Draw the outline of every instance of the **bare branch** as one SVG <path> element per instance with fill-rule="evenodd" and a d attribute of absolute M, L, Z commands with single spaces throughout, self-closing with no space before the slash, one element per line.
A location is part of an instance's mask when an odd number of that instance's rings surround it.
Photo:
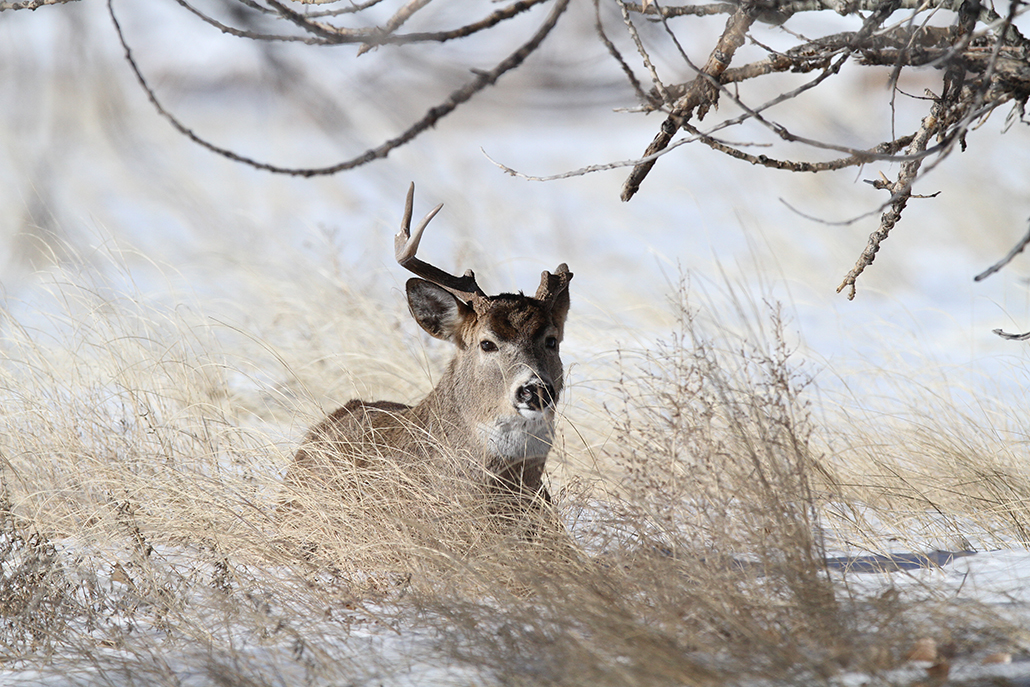
<path fill-rule="evenodd" d="M 378 34 L 366 43 L 370 46 L 392 44 L 404 44 L 420 42 L 443 42 L 463 38 L 479 32 L 493 28 L 502 22 L 512 18 L 536 6 L 551 0 L 519 0 L 506 7 L 495 11 L 481 20 L 452 30 L 433 32 L 423 32 L 404 34 Z"/>
<path fill-rule="evenodd" d="M 999 271 L 1007 265 L 1030 244 L 1030 229 L 1028 232 L 1010 251 L 1006 256 L 983 272 L 974 277 L 974 281 L 979 282 Z"/>
<path fill-rule="evenodd" d="M 636 166 L 658 158 L 687 143 L 694 142 L 696 138 L 684 138 L 672 144 L 666 148 L 653 154 L 650 159 L 644 158 L 592 165 L 550 176 L 533 176 L 518 171 L 495 160 L 481 148 L 483 155 L 492 163 L 508 175 L 530 181 L 552 181 L 571 178 L 597 172 Z"/>
<path fill-rule="evenodd" d="M 1005 333 L 1001 328 L 992 330 L 992 332 L 1002 338 L 1009 340 L 1023 341 L 1030 340 L 1030 332 L 1018 334 Z"/>
<path fill-rule="evenodd" d="M 981 0 L 680 0 L 685 4 L 665 8 L 658 0 L 616 0 L 626 32 L 621 42 L 608 34 L 601 0 L 594 0 L 594 33 L 618 65 L 643 105 L 634 111 L 664 111 L 660 129 L 639 159 L 592 165 L 558 175 L 532 177 L 492 160 L 503 172 L 532 180 L 547 180 L 630 166 L 620 197 L 632 198 L 658 158 L 679 146 L 698 141 L 720 153 L 749 164 L 796 173 L 818 173 L 859 166 L 878 159 L 902 163 L 896 179 L 873 185 L 889 192 L 889 199 L 870 213 L 879 215 L 879 227 L 838 289 L 854 298 L 856 279 L 872 261 L 914 195 L 913 185 L 957 149 L 965 150 L 967 132 L 981 123 L 999 106 L 1014 101 L 1014 112 L 1023 112 L 1030 97 L 1030 43 L 1013 25 L 1014 17 L 1027 11 L 1024 0 L 1011 0 L 1005 17 Z M 482 32 L 550 0 L 500 0 L 504 5 L 477 21 L 443 30 L 400 33 L 432 0 L 395 0 L 386 11 L 379 0 L 360 0 L 322 5 L 314 0 L 234 0 L 263 15 L 261 24 L 250 24 L 250 13 L 232 27 L 193 7 L 194 0 L 176 0 L 184 8 L 225 33 L 253 40 L 302 42 L 315 45 L 358 44 L 360 54 L 378 46 L 454 40 Z M 890 68 L 890 128 L 877 145 L 852 146 L 813 137 L 809 126 L 771 109 L 834 80 L 849 61 L 853 66 Z M 202 139 L 163 106 L 139 69 L 108 0 L 108 4 L 126 59 L 153 105 L 180 133 L 217 154 L 267 171 L 304 176 L 334 174 L 386 156 L 429 128 L 526 59 L 549 33 L 571 0 L 554 0 L 545 20 L 520 48 L 488 71 L 471 70 L 474 76 L 396 136 L 349 160 L 318 168 L 286 168 L 252 159 Z M 928 92 L 929 114 L 909 126 L 910 135 L 895 134 L 895 101 L 900 97 L 917 98 L 898 89 L 899 78 L 914 67 L 930 67 L 942 71 L 939 95 Z M 856 17 L 854 30 L 809 38 L 783 25 L 782 32 L 797 42 L 781 52 L 759 34 L 763 23 L 781 25 L 794 14 L 827 11 Z M 677 18 L 708 16 L 726 14 L 725 25 L 703 65 L 695 65 L 684 48 L 686 34 L 672 29 Z M 733 142 L 752 137 L 727 135 L 723 131 L 751 120 L 771 131 L 779 141 L 832 152 L 807 160 L 787 152 L 768 156 L 754 146 L 775 144 Z M 672 70 L 656 56 L 668 56 L 671 45 L 690 71 L 686 83 L 669 83 Z M 746 39 L 766 52 L 765 58 L 739 66 L 730 66 Z M 777 80 L 786 82 L 755 106 L 751 88 L 757 78 L 763 86 Z M 40 6 L 70 0 L 0 0 L 0 8 Z M 731 102 L 741 110 L 725 116 L 699 125 L 722 102 Z M 269 20 L 293 24 L 285 30 L 262 30 Z M 660 22 L 665 34 L 648 33 L 643 22 Z M 799 85 L 779 75 L 808 74 Z M 950 27 L 939 21 L 945 11 L 953 14 Z M 641 81 L 643 70 L 650 76 L 651 86 Z M 631 62 L 630 41 L 639 57 Z M 358 13 L 378 5 L 376 13 Z"/>
<path fill-rule="evenodd" d="M 405 23 L 418 11 L 427 5 L 432 0 L 408 0 L 408 2 L 399 9 L 388 21 L 383 30 L 387 33 L 393 33 Z"/>
<path fill-rule="evenodd" d="M 902 137 L 893 141 L 884 142 L 865 151 L 857 151 L 848 157 L 820 162 L 813 162 L 782 160 L 771 158 L 765 155 L 751 155 L 711 136 L 704 134 L 689 124 L 684 127 L 697 139 L 713 149 L 754 165 L 793 172 L 810 172 L 814 173 L 841 169 L 865 164 L 873 160 L 896 159 L 895 153 L 911 143 L 913 135 Z"/>
<path fill-rule="evenodd" d="M 368 0 L 363 3 L 351 3 L 344 7 L 325 10 L 313 11 L 307 12 L 307 16 L 313 18 L 317 17 L 340 16 L 348 14 L 356 14 L 379 4 L 385 0 Z"/>
<path fill-rule="evenodd" d="M 621 53 L 614 44 L 608 37 L 604 29 L 600 11 L 600 0 L 594 0 L 595 16 L 595 29 L 599 37 L 611 56 L 617 61 L 632 86 L 641 100 L 648 103 L 655 102 L 657 107 L 657 100 L 653 99 L 644 91 L 643 87 L 633 71 L 623 57 Z"/>
<path fill-rule="evenodd" d="M 330 43 L 326 39 L 313 37 L 308 35 L 265 34 L 236 28 L 225 24 L 202 12 L 184 0 L 176 0 L 179 5 L 213 27 L 226 34 L 238 37 L 261 41 L 278 42 L 298 42 L 312 45 Z"/>
<path fill-rule="evenodd" d="M 655 88 L 663 102 L 669 102 L 668 94 L 646 49 L 634 25 L 624 4 L 621 0 L 617 0 L 621 10 L 624 22 L 646 68 L 650 74 Z"/>
<path fill-rule="evenodd" d="M 904 39 L 904 47 L 911 47 L 914 34 L 911 26 L 897 26 L 874 36 L 874 31 L 901 4 L 899 0 L 878 3 L 872 15 L 866 19 L 860 31 L 828 37 L 801 47 L 816 54 L 824 61 L 831 53 L 826 50 L 843 51 L 843 56 L 860 49 L 863 55 L 876 54 L 875 49 L 885 41 Z M 931 154 L 939 154 L 939 159 L 948 154 L 956 140 L 963 140 L 965 129 L 969 123 L 1007 99 L 1003 97 L 988 101 L 985 88 L 977 92 L 978 107 L 965 107 L 958 126 L 948 126 L 954 119 L 939 121 L 940 144 L 931 148 L 923 147 L 915 152 L 909 151 L 905 157 L 922 159 Z M 808 145 L 847 152 L 854 156 L 862 156 L 864 152 L 824 143 L 793 134 L 781 125 L 764 120 L 756 110 L 751 110 L 738 98 L 727 91 L 722 81 L 702 69 L 692 85 L 684 90 L 680 100 L 688 98 L 703 78 L 714 88 L 730 96 L 747 114 L 769 128 L 785 141 L 804 143 Z M 935 58 L 941 67 L 955 63 L 955 54 L 969 44 L 975 14 L 968 6 L 962 13 L 963 28 L 958 34 L 948 29 L 917 29 L 940 43 L 936 54 L 924 58 L 927 62 Z M 741 71 L 731 75 L 735 78 L 748 78 L 765 72 L 782 71 L 793 67 L 782 56 L 776 55 L 761 63 L 749 65 Z M 646 152 L 650 153 L 668 144 L 675 131 L 673 124 L 686 128 L 691 114 L 688 110 L 678 123 L 673 115 L 680 114 L 675 108 Z M 1025 57 L 1022 61 L 1015 59 L 1007 71 L 1018 76 L 1007 81 L 1011 95 L 1025 99 L 1030 88 L 1026 88 L 1019 77 L 1019 68 L 1026 64 Z M 650 162 L 636 167 L 623 188 L 623 200 L 630 198 L 639 187 L 639 183 L 654 164 Z M 775 102 L 786 100 L 815 85 L 830 74 L 825 72 L 817 80 L 794 91 L 782 94 Z M 1001 42 L 995 41 L 986 75 L 989 79 L 989 70 L 1000 64 Z M 1014 2 L 1007 18 L 1001 22 L 1001 34 L 1011 36 L 1007 29 L 1016 8 Z M 716 101 L 710 96 L 698 109 L 698 117 L 703 116 L 708 103 Z M 895 51 L 893 65 L 897 65 L 902 56 L 902 51 Z M 1024 41 L 1020 46 L 1022 58 L 1027 47 Z M 951 92 L 956 92 L 961 86 L 960 80 Z M 843 62 L 839 61 L 834 65 L 837 70 Z M 949 110 L 945 109 L 940 114 L 947 114 Z M 819 55 L 818 47 L 824 48 Z M 951 68 L 953 74 L 960 73 Z"/>
<path fill-rule="evenodd" d="M 538 5 L 551 0 L 518 0 L 510 5 L 495 11 L 478 21 L 451 30 L 432 32 L 415 32 L 407 34 L 394 33 L 414 12 L 426 4 L 429 0 L 412 0 L 382 27 L 376 26 L 357 29 L 342 27 L 312 19 L 324 15 L 299 13 L 278 0 L 267 0 L 279 15 L 327 44 L 347 44 L 360 43 L 364 52 L 376 46 L 390 44 L 405 44 L 423 42 L 444 42 L 465 37 L 493 27 Z"/>
<path fill-rule="evenodd" d="M 377 27 L 361 29 L 349 29 L 317 21 L 295 11 L 277 0 L 266 0 L 271 7 L 281 16 L 306 31 L 327 41 L 335 44 L 361 42 L 382 30 Z"/>
<path fill-rule="evenodd" d="M 754 20 L 752 3 L 744 1 L 728 20 L 725 28 L 717 44 L 689 90 L 676 104 L 655 138 L 645 151 L 645 159 L 666 148 L 681 125 L 691 117 L 695 108 L 706 110 L 719 91 L 713 89 L 711 79 L 716 81 L 727 68 L 737 48 L 744 43 L 746 33 Z M 635 167 L 624 184 L 621 197 L 624 202 L 631 199 L 654 164 L 656 158 Z M 699 118 L 704 116 L 699 111 Z"/>
<path fill-rule="evenodd" d="M 721 2 L 701 5 L 694 4 L 668 7 L 658 5 L 654 3 L 648 3 L 646 8 L 642 5 L 634 3 L 626 3 L 625 7 L 631 11 L 646 15 L 667 18 L 682 16 L 709 16 L 717 14 L 730 14 L 738 10 L 738 2 Z"/>
<path fill-rule="evenodd" d="M 567 8 L 570 0 L 558 0 L 548 17 L 531 38 L 491 70 L 476 72 L 476 78 L 464 86 L 452 92 L 444 102 L 429 109 L 424 116 L 398 136 L 349 160 L 331 166 L 316 168 L 289 168 L 258 161 L 212 143 L 200 137 L 183 124 L 162 105 L 137 65 L 113 9 L 113 0 L 107 0 L 109 13 L 124 51 L 126 59 L 155 109 L 181 133 L 199 145 L 228 159 L 271 172 L 304 177 L 330 175 L 358 167 L 374 160 L 384 158 L 393 150 L 403 145 L 434 125 L 480 91 L 494 84 L 505 73 L 517 67 L 538 47 L 551 31 Z"/>
<path fill-rule="evenodd" d="M 757 19 L 769 23 L 780 23 L 794 14 L 798 13 L 823 11 L 831 9 L 842 15 L 876 11 L 882 6 L 883 0 L 780 0 L 768 3 L 769 7 Z M 716 14 L 730 14 L 738 8 L 738 2 L 718 2 L 702 5 L 694 4 L 668 7 L 650 3 L 645 9 L 641 4 L 627 3 L 628 10 L 650 16 L 657 16 L 663 18 L 672 18 L 684 16 L 708 16 Z M 959 12 L 966 0 L 900 0 L 894 9 L 905 9 L 917 11 L 940 10 Z M 989 24 L 999 21 L 1000 17 L 987 3 L 977 3 L 977 19 L 980 23 Z M 1019 32 L 1012 27 L 1006 27 L 1005 41 Z"/>
<path fill-rule="evenodd" d="M 957 141 L 962 142 L 969 124 L 981 115 L 986 107 L 988 111 L 1001 103 L 987 103 L 987 89 L 979 88 L 967 95 L 955 94 L 960 90 L 965 79 L 965 70 L 960 74 L 953 72 L 945 80 L 945 90 L 941 98 L 936 99 L 929 115 L 925 118 L 910 148 L 920 147 L 925 151 L 927 139 L 936 134 L 941 140 L 942 150 L 935 163 L 930 164 L 924 173 L 940 163 Z M 865 268 L 872 264 L 881 242 L 885 240 L 898 220 L 911 194 L 912 185 L 919 171 L 921 161 L 913 161 L 903 164 L 897 181 L 892 188 L 891 209 L 882 216 L 880 228 L 870 236 L 868 244 L 855 266 L 845 277 L 836 292 L 848 288 L 848 299 L 852 300 L 856 295 L 855 281 Z M 1001 42 L 996 42 L 982 79 L 983 83 L 991 83 L 990 76 L 996 65 L 1001 49 Z M 1016 8 L 1013 2 L 1004 24 L 1010 23 L 1015 15 Z M 966 17 L 966 30 L 972 26 L 971 22 Z M 1019 338 L 1007 334 L 1005 338 Z M 989 276 L 990 269 L 982 276 Z M 952 122 L 951 130 L 945 133 Z"/>
<path fill-rule="evenodd" d="M 867 246 L 860 256 L 854 268 L 849 271 L 837 289 L 838 294 L 847 287 L 849 290 L 847 296 L 849 300 L 853 300 L 856 294 L 855 282 L 867 266 L 872 264 L 881 244 L 887 237 L 899 219 L 911 195 L 912 186 L 923 160 L 919 158 L 905 162 L 902 166 L 897 180 L 890 188 L 891 194 L 890 209 L 881 216 L 880 227 L 870 235 Z M 940 106 L 935 105 L 931 113 L 923 119 L 920 127 L 908 148 L 909 153 L 925 151 L 928 142 L 941 128 L 941 121 L 939 116 Z"/>
<path fill-rule="evenodd" d="M 60 4 L 76 1 L 77 0 L 23 0 L 19 2 L 0 2 L 0 11 L 11 10 L 34 10 L 44 6 Z"/>

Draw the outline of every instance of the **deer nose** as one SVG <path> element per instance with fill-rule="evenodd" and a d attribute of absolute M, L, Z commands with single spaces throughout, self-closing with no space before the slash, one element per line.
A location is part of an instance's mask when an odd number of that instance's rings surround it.
<path fill-rule="evenodd" d="M 542 410 L 553 405 L 555 401 L 555 389 L 551 384 L 538 381 L 534 381 L 525 384 L 518 387 L 515 394 L 516 400 L 518 404 L 532 410 Z"/>

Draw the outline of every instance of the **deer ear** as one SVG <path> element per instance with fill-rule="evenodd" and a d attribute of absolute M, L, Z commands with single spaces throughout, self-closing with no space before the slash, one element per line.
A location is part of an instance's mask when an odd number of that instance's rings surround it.
<path fill-rule="evenodd" d="M 544 271 L 541 276 L 541 284 L 538 290 L 536 298 L 547 302 L 553 321 L 559 330 L 563 330 L 565 322 L 570 306 L 569 283 L 573 276 L 564 263 L 557 268 L 554 274 Z"/>
<path fill-rule="evenodd" d="M 534 299 L 544 302 L 551 314 L 554 324 L 562 331 L 569 308 L 570 302 L 568 287 L 573 275 L 569 270 L 567 264 L 561 263 L 554 273 L 544 271 L 541 275 L 541 281 Z"/>
<path fill-rule="evenodd" d="M 550 308 L 553 322 L 563 334 L 565 321 L 569 311 L 570 305 L 570 296 L 567 286 L 563 290 L 555 295 Z"/>
<path fill-rule="evenodd" d="M 433 337 L 454 343 L 460 346 L 462 342 L 460 334 L 462 328 L 469 319 L 475 317 L 474 311 L 442 287 L 422 279 L 412 278 L 406 282 L 406 291 L 410 312 L 418 324 Z"/>

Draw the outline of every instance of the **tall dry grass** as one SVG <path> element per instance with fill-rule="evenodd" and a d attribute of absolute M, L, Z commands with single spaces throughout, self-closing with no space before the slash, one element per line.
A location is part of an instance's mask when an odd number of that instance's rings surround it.
<path fill-rule="evenodd" d="M 1019 640 L 999 614 L 964 602 L 961 613 L 930 589 L 921 598 L 857 592 L 824 564 L 841 542 L 872 552 L 885 545 L 883 536 L 942 526 L 958 544 L 972 537 L 1025 544 L 1026 434 L 1004 408 L 994 408 L 990 425 L 941 404 L 856 424 L 854 402 L 815 392 L 814 371 L 798 360 L 779 309 L 769 306 L 757 320 L 744 315 L 736 332 L 707 322 L 684 282 L 668 303 L 675 327 L 651 346 L 621 349 L 576 371 L 612 381 L 580 399 L 574 388 L 554 466 L 557 527 L 545 513 L 531 537 L 497 526 L 459 482 L 424 486 L 365 505 L 324 503 L 314 526 L 283 523 L 281 478 L 305 426 L 350 395 L 410 401 L 426 391 L 448 352 L 417 339 L 399 303 L 380 301 L 352 287 L 340 269 L 320 265 L 259 288 L 263 307 L 225 311 L 194 297 L 169 302 L 137 292 L 120 293 L 84 274 L 53 271 L 42 304 L 2 320 L 0 395 L 0 672 L 20 683 L 268 685 L 366 683 L 704 685 L 753 680 L 825 681 L 847 669 L 876 673 L 899 665 L 911 640 L 929 634 L 967 651 Z"/>

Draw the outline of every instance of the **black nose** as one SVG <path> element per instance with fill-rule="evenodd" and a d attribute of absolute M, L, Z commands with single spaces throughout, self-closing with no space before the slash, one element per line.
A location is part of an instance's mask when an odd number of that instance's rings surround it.
<path fill-rule="evenodd" d="M 550 384 L 539 382 L 531 382 L 519 387 L 516 392 L 516 397 L 517 401 L 520 405 L 524 405 L 533 410 L 542 410 L 549 407 L 555 403 L 555 388 Z"/>

